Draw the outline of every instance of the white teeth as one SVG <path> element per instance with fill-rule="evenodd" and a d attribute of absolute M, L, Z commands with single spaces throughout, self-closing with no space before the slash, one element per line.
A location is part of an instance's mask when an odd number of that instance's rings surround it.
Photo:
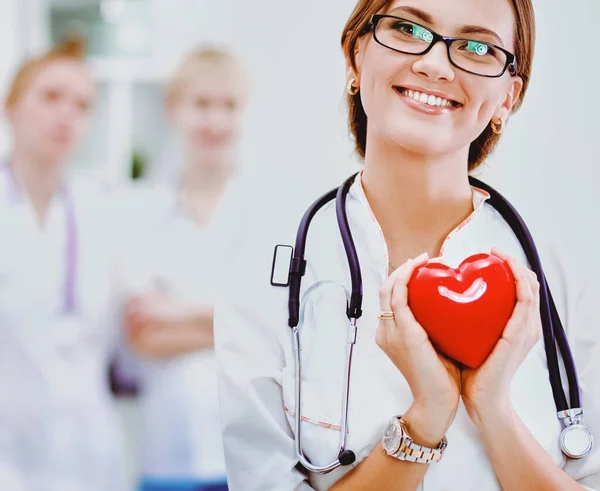
<path fill-rule="evenodd" d="M 399 89 L 402 94 L 419 102 L 433 106 L 444 107 L 451 107 L 453 106 L 452 102 L 445 99 L 424 93 L 407 89 Z"/>

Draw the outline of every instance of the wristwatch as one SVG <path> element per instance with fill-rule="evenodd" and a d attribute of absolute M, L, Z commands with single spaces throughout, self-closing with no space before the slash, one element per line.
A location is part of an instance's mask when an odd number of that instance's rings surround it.
<path fill-rule="evenodd" d="M 433 449 L 415 444 L 407 431 L 406 423 L 401 416 L 394 416 L 385 428 L 382 438 L 382 446 L 387 454 L 400 460 L 428 464 L 440 461 L 447 446 L 447 441 L 445 436 L 437 448 Z"/>

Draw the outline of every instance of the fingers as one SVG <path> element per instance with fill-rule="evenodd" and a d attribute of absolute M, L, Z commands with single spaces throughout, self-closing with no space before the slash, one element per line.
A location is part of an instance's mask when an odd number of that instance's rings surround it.
<path fill-rule="evenodd" d="M 414 259 L 409 260 L 392 273 L 388 278 L 380 290 L 380 307 L 382 312 L 388 312 L 392 311 L 394 314 L 394 319 L 384 319 L 380 320 L 379 327 L 376 333 L 376 341 L 379 346 L 384 346 L 387 340 L 394 335 L 397 325 L 410 326 L 414 318 L 407 304 L 407 285 L 415 269 L 426 263 L 429 258 L 426 253 Z"/>
<path fill-rule="evenodd" d="M 407 291 L 407 285 L 415 269 L 427 262 L 430 256 L 426 253 L 414 259 L 410 259 L 394 271 L 387 279 L 379 291 L 380 305 L 381 312 L 392 311 L 396 314 L 394 308 L 393 301 L 397 304 L 397 308 L 406 305 Z M 404 304 L 401 303 L 404 298 Z"/>
<path fill-rule="evenodd" d="M 517 301 L 522 304 L 531 306 L 535 304 L 539 305 L 539 282 L 535 273 L 513 257 L 500 251 L 499 249 L 493 248 L 491 254 L 503 259 L 509 266 L 515 279 L 516 287 Z"/>
<path fill-rule="evenodd" d="M 505 254 L 497 249 L 492 249 L 492 254 L 504 260 L 510 267 L 516 282 L 516 294 L 517 302 L 513 314 L 505 332 L 505 337 L 514 342 L 517 337 L 525 339 L 531 337 L 533 345 L 539 340 L 542 334 L 540 316 L 540 300 L 539 295 L 540 285 L 536 274 L 524 265 L 511 256 Z"/>

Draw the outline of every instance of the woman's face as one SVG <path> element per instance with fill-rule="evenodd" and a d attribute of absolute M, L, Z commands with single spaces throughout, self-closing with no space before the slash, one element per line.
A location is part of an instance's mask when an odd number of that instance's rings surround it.
<path fill-rule="evenodd" d="M 207 162 L 222 164 L 228 161 L 232 150 L 239 136 L 242 124 L 243 109 L 245 97 L 245 83 L 238 70 L 233 70 L 225 66 L 208 66 L 182 86 L 179 96 L 170 109 L 174 121 L 186 140 L 187 146 L 195 156 Z"/>
<path fill-rule="evenodd" d="M 87 122 L 94 91 L 93 82 L 81 62 L 65 59 L 52 61 L 43 65 L 24 90 L 13 106 L 7 108 L 7 114 L 12 126 L 13 133 L 16 143 L 41 158 L 53 161 L 59 161 L 67 157 L 80 141 Z"/>
<path fill-rule="evenodd" d="M 397 52 L 376 43 L 372 32 L 360 39 L 357 45 L 356 60 L 358 71 L 355 75 L 349 67 L 349 77 L 356 77 L 368 121 L 368 140 L 376 139 L 387 142 L 391 141 L 411 152 L 423 155 L 447 154 L 468 147 L 492 121 L 506 120 L 522 88 L 521 78 L 511 76 L 508 70 L 499 78 L 487 78 L 468 73 L 452 65 L 449 60 L 447 46 L 442 42 L 437 42 L 426 55 L 414 55 Z M 514 54 L 514 40 L 515 20 L 510 0 L 396 0 L 391 2 L 384 13 L 413 21 L 443 36 L 461 37 L 497 45 Z M 426 39 L 431 35 L 417 29 L 407 31 L 412 36 L 422 35 Z M 470 49 L 478 44 L 465 44 Z"/>

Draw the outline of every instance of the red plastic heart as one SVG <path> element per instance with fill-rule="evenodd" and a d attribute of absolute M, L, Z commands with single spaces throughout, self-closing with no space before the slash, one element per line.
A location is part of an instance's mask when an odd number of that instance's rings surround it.
<path fill-rule="evenodd" d="M 416 319 L 428 334 L 431 341 L 437 349 L 456 361 L 472 368 L 478 368 L 493 350 L 513 312 L 516 301 L 515 279 L 510 268 L 506 262 L 496 256 L 485 254 L 477 254 L 464 260 L 456 270 L 440 262 L 430 262 L 417 268 L 408 284 L 408 303 Z"/>

